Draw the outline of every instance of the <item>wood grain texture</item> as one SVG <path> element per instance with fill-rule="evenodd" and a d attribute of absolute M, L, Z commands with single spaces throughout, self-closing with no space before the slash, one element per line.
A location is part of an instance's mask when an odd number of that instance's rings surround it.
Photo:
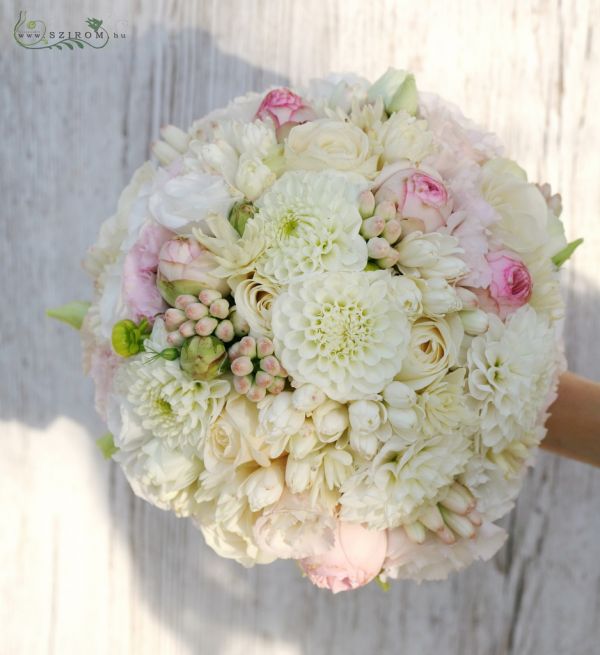
<path fill-rule="evenodd" d="M 321 654 L 594 655 L 600 642 L 600 471 L 543 453 L 507 523 L 512 537 L 492 563 L 477 565 L 441 584 L 396 583 L 388 594 L 374 586 L 337 598 L 310 587 L 291 562 L 246 570 L 211 553 L 193 527 L 134 498 L 118 469 L 102 460 L 92 441 L 104 431 L 93 411 L 91 384 L 82 379 L 76 334 L 43 318 L 43 309 L 91 293 L 78 263 L 134 169 L 145 159 L 162 123 L 183 125 L 246 90 L 309 79 L 332 70 L 354 70 L 374 79 L 389 65 L 412 68 L 422 89 L 436 90 L 501 136 L 509 153 L 526 167 L 533 179 L 546 180 L 563 193 L 568 236 L 585 236 L 586 244 L 564 271 L 569 311 L 564 329 L 571 370 L 600 380 L 600 351 L 597 334 L 600 317 L 600 184 L 600 5 L 598 0 L 445 0 L 224 0 L 124 2 L 57 0 L 36 3 L 29 16 L 72 30 L 92 15 L 128 34 L 101 51 L 31 52 L 15 46 L 11 34 L 20 6 L 11 0 L 0 3 L 1 148 L 0 265 L 3 303 L 0 356 L 0 496 L 2 524 L 0 546 L 0 653 L 14 655 L 68 654 Z"/>

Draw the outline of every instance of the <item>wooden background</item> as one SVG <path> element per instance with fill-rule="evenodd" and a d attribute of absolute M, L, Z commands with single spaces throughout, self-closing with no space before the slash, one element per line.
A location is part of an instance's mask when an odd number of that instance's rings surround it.
<path fill-rule="evenodd" d="M 43 318 L 44 308 L 90 295 L 89 283 L 80 270 L 80 260 L 131 173 L 145 159 L 162 123 L 183 125 L 236 95 L 270 85 L 302 82 L 332 70 L 355 70 L 374 79 L 389 65 L 413 69 L 421 88 L 438 91 L 502 137 L 510 154 L 528 169 L 533 179 L 546 180 L 563 193 L 568 237 L 585 236 L 586 244 L 564 271 L 569 310 L 565 331 L 571 369 L 599 380 L 600 256 L 600 5 L 598 0 L 386 0 L 232 0 L 95 2 L 56 0 L 29 4 L 29 18 L 42 19 L 56 29 L 80 29 L 84 19 L 93 15 L 127 35 L 101 51 L 28 51 L 15 45 L 11 32 L 21 6 L 9 0 L 0 4 L 0 192 L 0 325 L 0 653 L 8 655 L 134 654 L 413 655 L 590 655 L 600 653 L 600 470 L 545 454 L 528 477 L 516 509 L 506 521 L 512 538 L 492 563 L 477 565 L 443 583 L 395 584 L 387 594 L 375 586 L 337 598 L 309 586 L 291 562 L 246 570 L 211 553 L 193 527 L 134 498 L 116 466 L 103 462 L 92 441 L 105 430 L 93 413 L 91 384 L 82 378 L 77 334 Z"/>

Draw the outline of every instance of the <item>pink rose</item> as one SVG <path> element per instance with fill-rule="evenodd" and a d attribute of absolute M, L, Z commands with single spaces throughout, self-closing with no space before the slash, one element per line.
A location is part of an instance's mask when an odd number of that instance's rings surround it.
<path fill-rule="evenodd" d="M 313 584 L 319 587 L 328 589 L 334 593 L 358 588 L 370 582 L 380 573 L 386 555 L 387 545 L 387 531 L 370 531 L 359 524 L 337 521 L 334 546 L 325 553 L 300 560 L 300 565 Z"/>
<path fill-rule="evenodd" d="M 498 313 L 502 319 L 529 301 L 532 291 L 532 282 L 529 270 L 517 254 L 507 249 L 488 253 L 486 258 L 490 268 L 492 278 L 489 288 L 489 294 L 498 306 Z"/>
<path fill-rule="evenodd" d="M 124 302 L 127 306 L 131 317 L 139 321 L 144 317 L 151 319 L 157 314 L 165 310 L 165 306 L 156 284 L 156 275 L 158 267 L 159 252 L 162 246 L 174 234 L 164 227 L 154 224 L 147 224 L 142 229 L 137 241 L 127 254 L 124 261 L 122 290 Z"/>
<path fill-rule="evenodd" d="M 208 288 L 217 290 L 223 294 L 229 294 L 229 287 L 224 279 L 216 277 L 212 274 L 218 265 L 214 256 L 193 238 L 177 237 L 165 242 L 160 251 L 158 269 L 159 273 L 158 286 L 164 298 L 169 304 L 174 305 L 175 298 L 181 294 L 189 294 L 196 295 L 203 289 Z"/>
<path fill-rule="evenodd" d="M 376 202 L 391 201 L 395 203 L 397 212 L 400 218 L 416 222 L 423 232 L 433 232 L 444 226 L 452 210 L 453 204 L 452 199 L 445 186 L 433 171 L 429 173 L 413 168 L 405 168 L 402 162 L 385 167 L 374 182 L 374 191 Z"/>
<path fill-rule="evenodd" d="M 279 88 L 271 91 L 266 95 L 260 105 L 255 117 L 263 121 L 270 118 L 274 122 L 276 129 L 288 124 L 295 124 L 314 119 L 316 115 L 313 110 L 304 103 L 301 97 L 286 88 Z"/>

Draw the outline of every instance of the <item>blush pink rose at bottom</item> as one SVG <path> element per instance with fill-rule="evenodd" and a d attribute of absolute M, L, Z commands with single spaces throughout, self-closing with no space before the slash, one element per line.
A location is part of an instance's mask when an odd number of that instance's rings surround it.
<path fill-rule="evenodd" d="M 301 567 L 312 583 L 321 588 L 328 589 L 334 593 L 355 589 L 370 583 L 381 571 L 387 549 L 387 532 L 368 530 L 359 524 L 338 521 L 335 530 L 335 543 L 331 549 L 320 555 L 306 558 L 299 561 Z"/>
<path fill-rule="evenodd" d="M 122 294 L 129 314 L 134 320 L 138 321 L 145 317 L 151 320 L 155 315 L 167 309 L 156 284 L 156 278 L 159 261 L 159 253 L 164 243 L 174 236 L 172 232 L 159 225 L 153 224 L 147 224 L 142 229 L 137 241 L 127 254 L 124 260 Z"/>

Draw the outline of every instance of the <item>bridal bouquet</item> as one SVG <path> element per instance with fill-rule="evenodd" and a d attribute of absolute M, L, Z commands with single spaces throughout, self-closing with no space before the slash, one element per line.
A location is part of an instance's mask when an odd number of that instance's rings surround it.
<path fill-rule="evenodd" d="M 412 75 L 392 68 L 373 84 L 354 76 L 331 77 L 294 91 L 284 88 L 249 94 L 195 122 L 187 132 L 167 125 L 153 149 L 159 163 L 144 163 L 121 196 L 116 214 L 105 222 L 84 266 L 94 278 L 95 298 L 91 305 L 68 305 L 56 314 L 81 327 L 85 364 L 96 384 L 96 405 L 112 432 L 99 441 L 106 454 L 119 463 L 136 494 L 156 506 L 192 520 L 216 553 L 247 566 L 294 558 L 312 582 L 335 592 L 393 578 L 440 579 L 478 559 L 488 559 L 501 547 L 506 533 L 493 522 L 511 509 L 526 469 L 540 442 L 563 362 L 557 323 L 563 314 L 558 269 L 578 243 L 567 244 L 559 217 L 560 197 L 529 181 L 523 169 L 503 155 L 499 142 L 437 96 L 418 92 Z"/>

